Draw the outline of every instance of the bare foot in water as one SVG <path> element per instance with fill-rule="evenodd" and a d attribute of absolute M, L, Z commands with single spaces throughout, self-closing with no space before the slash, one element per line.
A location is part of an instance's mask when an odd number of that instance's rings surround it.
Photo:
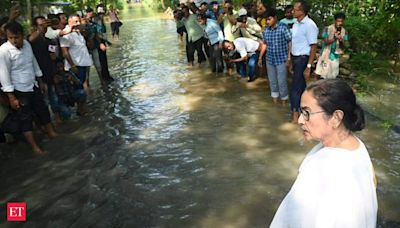
<path fill-rule="evenodd" d="M 54 117 L 56 125 L 62 125 L 63 121 L 59 112 L 55 112 L 54 115 Z"/>
<path fill-rule="evenodd" d="M 54 138 L 58 136 L 58 135 L 55 131 L 51 123 L 48 123 L 46 126 L 47 134 L 50 138 Z"/>
<path fill-rule="evenodd" d="M 234 72 L 232 68 L 228 68 L 228 75 L 230 76 L 234 76 Z"/>
<path fill-rule="evenodd" d="M 42 156 L 46 154 L 47 152 L 38 147 L 36 147 L 32 149 L 35 155 L 40 156 Z"/>
<path fill-rule="evenodd" d="M 59 136 L 54 130 L 52 131 L 50 131 L 46 134 L 48 134 L 49 138 L 55 138 Z"/>
<path fill-rule="evenodd" d="M 290 121 L 294 124 L 298 124 L 298 120 L 300 116 L 300 113 L 298 112 L 292 112 L 292 121 Z"/>
<path fill-rule="evenodd" d="M 58 126 L 62 125 L 64 123 L 62 119 L 55 119 L 55 125 Z"/>

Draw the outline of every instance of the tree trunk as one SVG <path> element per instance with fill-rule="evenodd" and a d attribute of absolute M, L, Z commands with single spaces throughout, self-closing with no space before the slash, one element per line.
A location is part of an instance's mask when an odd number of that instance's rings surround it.
<path fill-rule="evenodd" d="M 32 7 L 31 0 L 26 0 L 27 9 L 26 7 L 27 13 L 27 19 L 28 25 L 31 25 L 32 17 Z"/>
<path fill-rule="evenodd" d="M 382 14 L 383 13 L 385 9 L 386 1 L 387 0 L 381 0 L 379 10 Z"/>
<path fill-rule="evenodd" d="M 167 10 L 166 9 L 165 5 L 164 0 L 161 0 L 161 5 L 163 10 Z"/>

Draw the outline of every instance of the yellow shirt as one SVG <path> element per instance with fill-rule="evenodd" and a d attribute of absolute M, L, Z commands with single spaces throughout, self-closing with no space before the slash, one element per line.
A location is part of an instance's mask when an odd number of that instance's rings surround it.
<path fill-rule="evenodd" d="M 259 17 L 257 18 L 257 22 L 261 27 L 262 31 L 264 31 L 267 24 L 266 18 Z"/>

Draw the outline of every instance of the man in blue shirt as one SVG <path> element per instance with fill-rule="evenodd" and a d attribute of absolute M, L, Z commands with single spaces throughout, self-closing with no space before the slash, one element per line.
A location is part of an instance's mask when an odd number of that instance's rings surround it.
<path fill-rule="evenodd" d="M 318 28 L 313 20 L 308 17 L 308 13 L 310 8 L 308 4 L 304 1 L 298 1 L 294 4 L 293 11 L 293 15 L 297 20 L 293 26 L 292 33 L 292 43 L 291 50 L 292 58 L 291 62 L 293 66 L 293 74 L 292 87 L 290 93 L 290 99 L 292 114 L 292 123 L 297 123 L 300 115 L 300 102 L 301 96 L 305 89 L 306 85 L 306 80 L 310 77 L 311 67 L 315 57 L 317 48 L 317 44 Z"/>
<path fill-rule="evenodd" d="M 286 67 L 288 59 L 289 53 L 289 48 L 291 40 L 291 34 L 286 24 L 282 23 L 278 23 L 275 9 L 271 9 L 266 12 L 267 26 L 263 34 L 264 41 L 267 46 L 266 57 L 267 71 L 270 85 L 271 93 L 274 103 L 278 102 L 279 97 L 284 105 L 289 98 L 288 94 L 287 77 L 287 69 Z"/>
<path fill-rule="evenodd" d="M 220 27 L 216 21 L 211 19 L 207 19 L 206 15 L 204 14 L 199 14 L 197 19 L 199 24 L 206 27 L 204 27 L 205 34 L 207 37 L 209 41 L 209 45 L 210 63 L 212 71 L 213 72 L 223 72 L 222 53 L 222 44 L 224 40 L 223 32 L 222 31 Z"/>
<path fill-rule="evenodd" d="M 212 9 L 207 11 L 206 13 L 206 17 L 217 21 L 219 16 L 220 15 L 224 13 L 223 9 L 219 7 L 219 5 L 217 1 L 214 1 L 209 4 L 212 5 Z M 223 28 L 223 25 L 222 26 Z"/>

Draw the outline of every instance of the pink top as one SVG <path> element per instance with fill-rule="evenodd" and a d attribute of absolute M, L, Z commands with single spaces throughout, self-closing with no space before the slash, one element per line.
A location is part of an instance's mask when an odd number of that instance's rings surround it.
<path fill-rule="evenodd" d="M 110 22 L 118 22 L 119 20 L 117 16 L 117 13 L 113 10 L 114 11 L 109 11 L 108 13 Z"/>

